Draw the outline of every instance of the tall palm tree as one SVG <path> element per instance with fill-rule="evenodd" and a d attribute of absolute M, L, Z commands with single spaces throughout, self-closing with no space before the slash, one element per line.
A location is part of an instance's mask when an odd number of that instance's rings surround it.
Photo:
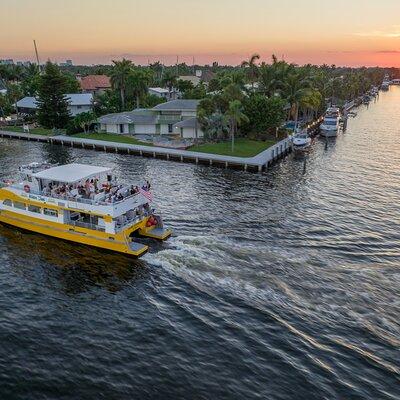
<path fill-rule="evenodd" d="M 300 105 L 308 94 L 311 87 L 311 82 L 309 77 L 300 69 L 299 71 L 289 73 L 286 79 L 283 83 L 283 88 L 282 92 L 283 98 L 285 98 L 290 105 L 289 116 L 295 118 L 296 126 L 298 119 L 299 113 L 299 109 Z"/>
<path fill-rule="evenodd" d="M 207 139 L 215 140 L 219 140 L 224 138 L 226 132 L 228 127 L 227 121 L 223 114 L 218 112 L 210 115 L 209 117 L 205 118 L 205 122 L 204 127 Z"/>
<path fill-rule="evenodd" d="M 136 108 L 139 108 L 140 104 L 140 99 L 147 93 L 149 85 L 152 79 L 151 71 L 136 68 L 131 70 L 127 80 L 127 92 L 131 94 L 135 97 L 136 101 Z"/>
<path fill-rule="evenodd" d="M 237 132 L 238 127 L 241 123 L 249 121 L 248 117 L 243 113 L 243 109 L 242 104 L 239 100 L 234 100 L 229 103 L 229 108 L 225 113 L 225 117 L 229 126 L 231 135 L 231 149 L 232 153 L 234 152 L 235 136 Z"/>
<path fill-rule="evenodd" d="M 177 80 L 177 75 L 173 72 L 171 70 L 167 70 L 164 75 L 162 79 L 162 84 L 169 88 L 170 93 L 175 86 L 176 86 Z"/>
<path fill-rule="evenodd" d="M 260 90 L 268 97 L 275 96 L 273 95 L 278 94 L 283 84 L 281 80 L 282 77 L 280 73 L 279 75 L 275 66 L 276 65 L 271 65 L 263 64 L 260 68 Z"/>
<path fill-rule="evenodd" d="M 123 111 L 125 108 L 125 102 L 127 83 L 130 74 L 132 70 L 132 62 L 124 58 L 120 61 L 112 61 L 113 65 L 110 78 L 112 86 L 114 90 L 119 90 L 120 93 L 121 105 Z"/>
<path fill-rule="evenodd" d="M 248 73 L 248 77 L 252 85 L 253 91 L 254 89 L 254 85 L 258 77 L 259 73 L 257 62 L 260 58 L 260 54 L 253 54 L 248 61 L 243 61 L 241 65 L 243 68 L 247 68 Z"/>

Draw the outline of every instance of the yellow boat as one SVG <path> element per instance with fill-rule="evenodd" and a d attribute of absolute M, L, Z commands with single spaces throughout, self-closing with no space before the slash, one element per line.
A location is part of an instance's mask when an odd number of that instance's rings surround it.
<path fill-rule="evenodd" d="M 71 164 L 56 166 L 45 163 L 33 163 L 20 167 L 22 181 L 16 183 L 10 180 L 0 183 L 0 222 L 5 224 L 46 235 L 137 257 L 141 256 L 147 252 L 148 246 L 134 240 L 135 237 L 147 237 L 165 241 L 172 233 L 171 229 L 164 228 L 162 219 L 151 207 L 152 198 L 149 187 L 119 184 L 112 173 L 113 169 L 81 164 Z"/>

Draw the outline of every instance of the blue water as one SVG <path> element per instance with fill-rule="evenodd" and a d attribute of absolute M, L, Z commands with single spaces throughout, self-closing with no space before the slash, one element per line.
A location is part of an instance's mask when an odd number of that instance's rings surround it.
<path fill-rule="evenodd" d="M 157 202 L 166 223 L 174 229 L 174 235 L 169 242 L 155 246 L 143 259 L 136 261 L 0 226 L 0 399 L 400 399 L 400 88 L 392 88 L 390 92 L 381 94 L 377 102 L 357 110 L 358 116 L 350 121 L 347 132 L 330 141 L 327 150 L 323 140 L 315 140 L 303 174 L 304 160 L 290 156 L 262 175 L 250 173 L 19 141 L 0 140 L 0 177 L 11 177 L 20 164 L 43 160 L 63 162 L 77 161 L 114 167 L 122 179 L 133 180 L 145 177 L 152 181 Z"/>

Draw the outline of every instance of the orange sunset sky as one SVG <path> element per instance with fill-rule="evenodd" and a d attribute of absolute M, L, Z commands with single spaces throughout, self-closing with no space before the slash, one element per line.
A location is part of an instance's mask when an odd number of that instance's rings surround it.
<path fill-rule="evenodd" d="M 41 60 L 63 61 L 71 58 L 75 64 L 110 63 L 112 59 L 125 57 L 142 64 L 159 60 L 168 64 L 175 63 L 177 54 L 182 62 L 192 63 L 193 56 L 199 65 L 216 61 L 221 63 L 236 64 L 256 51 L 267 61 L 272 53 L 299 64 L 308 63 L 360 66 L 361 65 L 400 66 L 400 0 L 337 0 L 333 1 L 317 0 L 167 0 L 106 0 L 1 0 L 2 19 L 0 25 L 0 58 L 11 58 L 15 60 L 34 60 L 32 39 L 37 39 Z"/>

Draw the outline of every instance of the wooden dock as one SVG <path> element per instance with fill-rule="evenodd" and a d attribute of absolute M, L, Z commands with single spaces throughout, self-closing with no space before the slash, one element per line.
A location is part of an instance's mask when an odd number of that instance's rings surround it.
<path fill-rule="evenodd" d="M 291 138 L 287 138 L 278 142 L 274 145 L 253 157 L 237 157 L 214 154 L 195 152 L 177 149 L 120 143 L 67 136 L 62 135 L 56 136 L 48 136 L 26 133 L 22 133 L 0 130 L 0 137 L 5 138 L 24 140 L 54 144 L 65 146 L 90 149 L 101 151 L 134 155 L 145 157 L 150 157 L 183 162 L 212 165 L 228 168 L 238 168 L 248 171 L 252 171 L 261 172 L 270 167 L 273 163 L 282 158 L 292 151 L 292 145 Z"/>

